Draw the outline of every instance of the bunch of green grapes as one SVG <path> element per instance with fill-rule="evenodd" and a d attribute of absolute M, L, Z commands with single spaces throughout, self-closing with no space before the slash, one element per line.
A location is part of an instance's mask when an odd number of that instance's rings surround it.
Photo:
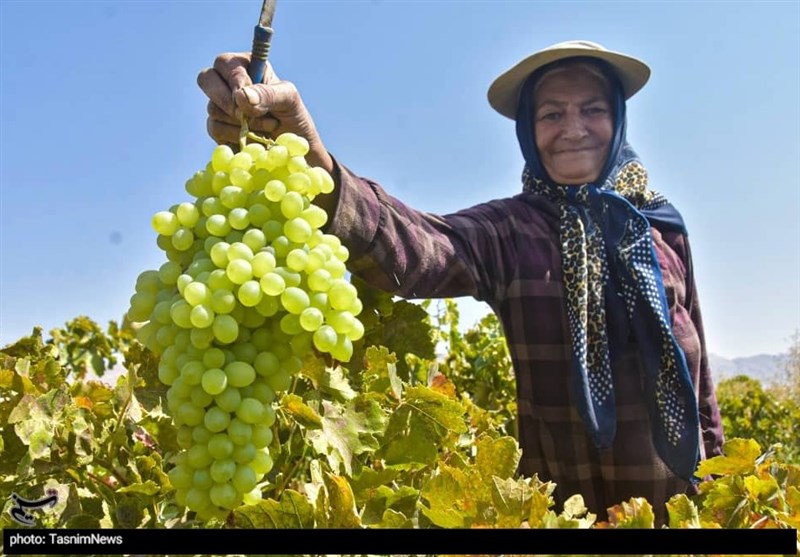
<path fill-rule="evenodd" d="M 345 265 L 349 252 L 336 237 L 320 231 L 328 217 L 325 211 L 311 202 L 317 194 L 333 192 L 334 182 L 324 169 L 307 165 L 308 142 L 289 132 L 264 143 L 249 143 L 236 155 L 227 145 L 216 146 L 208 166 L 186 182 L 186 191 L 195 199 L 156 213 L 151 221 L 167 260 L 158 270 L 147 270 L 139 275 L 128 313 L 129 320 L 142 324 L 137 331 L 138 339 L 160 357 L 158 377 L 167 386 L 168 410 L 178 428 L 178 443 L 182 449 L 169 475 L 179 502 L 204 518 L 226 515 L 232 508 L 261 499 L 261 483 L 273 464 L 268 448 L 272 442 L 276 394 L 289 389 L 306 356 L 316 351 L 339 361 L 350 361 L 354 342 L 362 337 L 365 329 L 357 317 L 363 308 L 354 286 L 347 280 Z"/>

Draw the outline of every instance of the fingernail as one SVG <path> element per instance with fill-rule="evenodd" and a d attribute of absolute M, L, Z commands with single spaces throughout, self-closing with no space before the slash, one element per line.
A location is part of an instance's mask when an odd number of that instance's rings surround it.
<path fill-rule="evenodd" d="M 259 97 L 254 88 L 250 87 L 245 87 L 243 91 L 248 100 L 251 105 L 255 105 L 260 101 Z"/>

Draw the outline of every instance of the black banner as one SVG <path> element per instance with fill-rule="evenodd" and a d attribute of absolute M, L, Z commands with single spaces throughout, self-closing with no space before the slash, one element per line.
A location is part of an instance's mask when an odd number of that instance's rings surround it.
<path fill-rule="evenodd" d="M 52 555 L 131 554 L 166 555 L 199 554 L 295 555 L 306 554 L 481 554 L 611 554 L 622 555 L 663 554 L 793 555 L 797 553 L 797 530 L 762 529 L 758 530 L 681 529 L 619 530 L 586 529 L 582 530 L 498 529 L 372 529 L 350 530 L 332 529 L 286 530 L 230 529 L 214 530 L 192 529 L 119 529 L 79 530 L 26 528 L 3 530 L 3 554 L 9 555 L 48 554 Z"/>

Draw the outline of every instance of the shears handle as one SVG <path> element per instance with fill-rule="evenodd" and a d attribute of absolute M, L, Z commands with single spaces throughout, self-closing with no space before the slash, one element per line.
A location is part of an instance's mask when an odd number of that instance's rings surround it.
<path fill-rule="evenodd" d="M 253 41 L 251 59 L 248 69 L 248 73 L 254 85 L 263 81 L 266 70 L 268 57 L 273 31 L 272 27 L 265 27 L 257 24 L 254 29 Z"/>

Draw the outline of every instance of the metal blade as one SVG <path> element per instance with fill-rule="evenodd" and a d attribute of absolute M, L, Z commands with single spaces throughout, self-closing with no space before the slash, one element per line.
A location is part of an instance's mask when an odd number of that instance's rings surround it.
<path fill-rule="evenodd" d="M 264 0 L 263 3 L 259 20 L 259 25 L 263 27 L 271 27 L 275 11 L 276 4 L 276 0 Z"/>

